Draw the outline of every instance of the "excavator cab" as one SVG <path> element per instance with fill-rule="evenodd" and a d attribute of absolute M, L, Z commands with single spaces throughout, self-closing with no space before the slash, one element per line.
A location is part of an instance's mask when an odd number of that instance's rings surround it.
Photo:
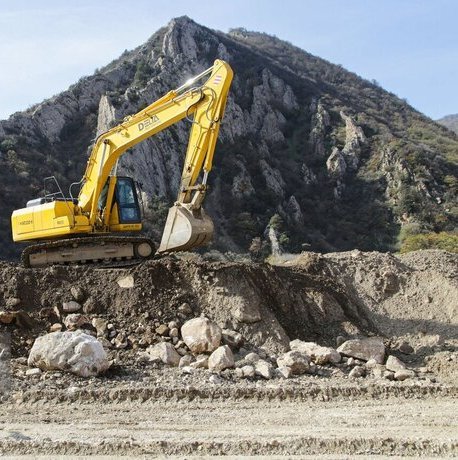
<path fill-rule="evenodd" d="M 134 181 L 129 177 L 117 177 L 114 202 L 118 205 L 119 223 L 123 224 L 132 223 L 141 223 L 141 216 L 139 203 Z"/>
<path fill-rule="evenodd" d="M 137 231 L 141 230 L 141 212 L 138 197 L 134 180 L 130 177 L 124 176 L 109 176 L 107 181 L 100 194 L 98 202 L 98 211 L 101 218 L 105 225 L 109 226 L 110 231 Z"/>

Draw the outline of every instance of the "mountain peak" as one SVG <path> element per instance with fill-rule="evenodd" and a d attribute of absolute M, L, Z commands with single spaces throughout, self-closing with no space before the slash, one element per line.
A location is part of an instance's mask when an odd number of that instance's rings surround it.
<path fill-rule="evenodd" d="M 451 114 L 446 116 L 445 116 L 438 120 L 436 121 L 440 124 L 446 127 L 457 134 L 458 134 L 458 114 Z"/>
<path fill-rule="evenodd" d="M 198 25 L 196 22 L 186 15 L 185 15 L 174 18 L 173 18 L 169 21 L 168 25 L 169 29 L 171 27 L 179 26 L 181 27 L 191 25 Z"/>

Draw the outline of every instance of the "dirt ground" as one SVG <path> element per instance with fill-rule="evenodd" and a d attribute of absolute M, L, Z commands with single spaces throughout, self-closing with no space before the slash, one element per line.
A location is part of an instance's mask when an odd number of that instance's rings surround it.
<path fill-rule="evenodd" d="M 202 455 L 319 455 L 328 454 L 349 455 L 450 456 L 456 453 L 457 414 L 458 406 L 455 398 L 411 399 L 388 398 L 381 401 L 363 398 L 322 402 L 306 400 L 276 401 L 250 399 L 184 400 L 164 399 L 106 404 L 66 403 L 55 405 L 42 402 L 31 405 L 8 406 L 0 416 L 0 445 L 4 453 L 54 455 L 167 455 L 171 456 Z"/>
<path fill-rule="evenodd" d="M 205 257 L 188 254 L 151 261 L 129 268 L 64 267 L 25 269 L 13 264 L 0 263 L 0 311 L 15 312 L 15 321 L 0 325 L 0 335 L 9 342 L 11 353 L 10 370 L 1 372 L 8 387 L 0 404 L 0 453 L 4 455 L 133 456 L 170 456 L 177 457 L 219 455 L 240 458 L 259 455 L 271 458 L 282 455 L 318 458 L 378 457 L 450 457 L 458 455 L 457 397 L 458 357 L 458 256 L 441 251 L 421 251 L 402 256 L 354 251 L 324 255 L 309 253 L 281 258 L 274 265 L 227 261 L 209 261 Z M 245 348 L 273 361 L 295 338 L 335 347 L 337 338 L 382 336 L 389 354 L 396 356 L 415 372 L 415 378 L 399 382 L 372 378 L 350 379 L 347 365 L 321 366 L 315 374 L 286 379 L 238 379 L 233 370 L 224 370 L 212 384 L 207 369 L 190 374 L 140 359 L 141 351 L 162 339 L 156 328 L 171 321 L 183 322 L 202 313 L 223 327 L 241 332 Z M 105 344 L 113 365 L 104 376 L 86 379 L 61 372 L 47 372 L 34 376 L 27 375 L 26 358 L 35 338 L 49 331 L 52 324 L 65 322 L 61 303 L 74 299 L 76 287 L 87 323 L 100 318 L 112 326 Z"/>

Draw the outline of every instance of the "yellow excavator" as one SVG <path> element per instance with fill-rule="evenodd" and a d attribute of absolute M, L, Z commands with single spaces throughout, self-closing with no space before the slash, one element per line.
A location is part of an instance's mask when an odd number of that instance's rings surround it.
<path fill-rule="evenodd" d="M 213 224 L 201 206 L 207 190 L 207 178 L 212 166 L 213 155 L 233 73 L 229 65 L 221 60 L 216 60 L 213 66 L 162 97 L 134 115 L 126 117 L 123 122 L 98 137 L 90 155 L 84 176 L 79 183 L 81 187 L 77 198 L 73 198 L 70 187 L 70 197 L 65 197 L 59 186 L 57 192 L 29 201 L 25 208 L 14 211 L 11 217 L 13 240 L 17 242 L 33 241 L 38 243 L 26 248 L 21 258 L 27 267 L 90 262 L 116 262 L 141 260 L 152 256 L 156 250 L 154 243 L 148 238 L 115 235 L 140 231 L 142 227 L 140 207 L 134 181 L 129 177 L 116 176 L 118 160 L 131 147 L 185 118 L 191 122 L 191 130 L 177 200 L 169 211 L 158 252 L 184 251 L 206 244 L 213 236 Z M 209 76 L 203 84 L 196 83 Z"/>

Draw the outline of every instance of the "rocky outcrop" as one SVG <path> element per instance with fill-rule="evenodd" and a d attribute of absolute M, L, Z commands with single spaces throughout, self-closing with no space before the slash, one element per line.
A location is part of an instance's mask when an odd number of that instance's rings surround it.
<path fill-rule="evenodd" d="M 242 161 L 236 161 L 236 166 L 239 168 L 240 172 L 234 177 L 231 192 L 234 197 L 239 199 L 243 199 L 244 197 L 248 197 L 254 194 L 255 190 L 252 184 L 251 178 L 245 166 Z"/>
<path fill-rule="evenodd" d="M 342 180 L 346 172 L 347 166 L 344 155 L 342 153 L 337 147 L 334 147 L 331 153 L 326 162 L 326 166 L 328 171 L 328 175 L 333 179 Z"/>
<path fill-rule="evenodd" d="M 115 118 L 115 110 L 108 98 L 105 94 L 101 96 L 99 106 L 98 112 L 97 127 L 97 136 L 109 130 L 113 125 Z"/>
<path fill-rule="evenodd" d="M 278 196 L 284 196 L 285 183 L 282 177 L 280 172 L 276 169 L 271 167 L 266 160 L 262 159 L 259 163 L 261 172 L 265 180 L 266 185 L 268 189 L 269 189 L 273 192 Z"/>
<path fill-rule="evenodd" d="M 312 126 L 309 137 L 309 141 L 311 144 L 315 155 L 320 156 L 324 156 L 326 151 L 325 144 L 325 139 L 327 130 L 330 124 L 330 118 L 328 113 L 322 104 L 313 99 L 311 104 L 310 109 L 313 115 L 312 116 L 311 124 Z"/>
<path fill-rule="evenodd" d="M 358 168 L 360 161 L 360 157 L 362 148 L 366 142 L 366 138 L 361 127 L 356 124 L 353 118 L 347 115 L 341 110 L 340 115 L 345 123 L 345 145 L 342 151 L 342 153 L 350 170 L 355 170 Z"/>

